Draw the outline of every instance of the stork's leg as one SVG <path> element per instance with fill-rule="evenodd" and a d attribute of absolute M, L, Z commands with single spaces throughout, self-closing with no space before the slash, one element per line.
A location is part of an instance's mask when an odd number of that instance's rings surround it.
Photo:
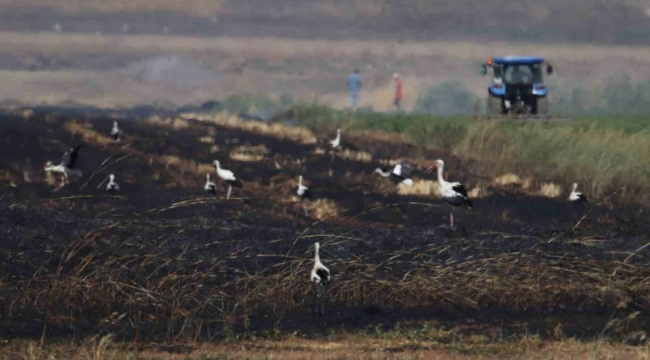
<path fill-rule="evenodd" d="M 303 210 L 305 216 L 308 217 L 308 215 L 309 215 L 305 204 L 303 202 L 302 206 Z"/>
<path fill-rule="evenodd" d="M 64 172 L 60 183 L 59 188 L 62 188 L 63 186 L 67 185 L 68 181 L 68 178 L 66 174 Z"/>
<path fill-rule="evenodd" d="M 324 316 L 324 297 L 325 293 L 324 288 L 321 284 L 314 284 L 314 292 L 315 296 L 314 298 L 316 314 L 320 316 Z"/>
<path fill-rule="evenodd" d="M 314 297 L 315 314 L 319 315 L 319 298 L 317 292 Z"/>
<path fill-rule="evenodd" d="M 450 227 L 453 228 L 454 226 L 454 222 L 453 209 L 450 213 Z"/>
<path fill-rule="evenodd" d="M 324 316 L 325 314 L 325 306 L 327 302 L 327 299 L 325 294 L 325 290 L 324 288 L 321 297 L 321 316 Z"/>
<path fill-rule="evenodd" d="M 227 200 L 229 200 L 231 194 L 232 188 L 232 187 L 233 186 L 229 185 L 227 193 Z"/>

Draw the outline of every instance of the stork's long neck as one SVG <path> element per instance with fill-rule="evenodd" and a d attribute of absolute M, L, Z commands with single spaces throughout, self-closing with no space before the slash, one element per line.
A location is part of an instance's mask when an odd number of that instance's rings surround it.
<path fill-rule="evenodd" d="M 210 182 L 210 174 L 206 174 L 206 182 Z"/>
<path fill-rule="evenodd" d="M 577 184 L 573 184 L 573 188 L 572 192 L 574 192 L 575 193 L 577 188 Z"/>
<path fill-rule="evenodd" d="M 304 186 L 302 184 L 302 176 L 300 176 L 299 179 L 299 187 L 300 187 Z"/>
<path fill-rule="evenodd" d="M 442 176 L 444 165 L 437 167 L 437 173 L 439 184 L 441 185 L 445 183 L 445 180 L 443 178 L 443 174 Z"/>
<path fill-rule="evenodd" d="M 319 246 L 318 243 L 315 247 L 315 264 L 321 264 L 320 260 L 319 251 Z"/>

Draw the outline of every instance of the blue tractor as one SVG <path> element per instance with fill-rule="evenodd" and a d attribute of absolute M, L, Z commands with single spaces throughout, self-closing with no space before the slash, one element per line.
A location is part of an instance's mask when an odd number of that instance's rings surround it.
<path fill-rule="evenodd" d="M 543 58 L 539 57 L 508 56 L 491 58 L 482 67 L 483 76 L 488 74 L 488 68 L 493 69 L 493 78 L 488 88 L 488 99 L 487 110 L 489 116 L 510 115 L 545 115 L 549 113 L 548 90 L 543 78 L 543 67 L 546 66 L 546 75 L 553 74 L 553 67 L 549 64 L 545 63 Z"/>

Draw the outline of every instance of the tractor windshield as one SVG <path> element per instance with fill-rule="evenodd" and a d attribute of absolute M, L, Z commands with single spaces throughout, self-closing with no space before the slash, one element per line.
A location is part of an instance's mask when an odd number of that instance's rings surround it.
<path fill-rule="evenodd" d="M 542 82 L 542 68 L 541 64 L 515 64 L 517 65 L 504 64 L 502 71 L 505 82 L 509 84 L 520 85 L 525 85 Z"/>

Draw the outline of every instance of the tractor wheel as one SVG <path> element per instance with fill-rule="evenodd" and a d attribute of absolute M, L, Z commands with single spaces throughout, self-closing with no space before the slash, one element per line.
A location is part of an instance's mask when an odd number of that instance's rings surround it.
<path fill-rule="evenodd" d="M 539 115 L 547 115 L 549 112 L 549 102 L 547 97 L 540 97 L 536 99 L 536 114 Z"/>
<path fill-rule="evenodd" d="M 504 113 L 503 109 L 502 100 L 501 98 L 489 95 L 488 96 L 488 102 L 487 106 L 488 116 L 496 116 L 501 115 Z"/>

